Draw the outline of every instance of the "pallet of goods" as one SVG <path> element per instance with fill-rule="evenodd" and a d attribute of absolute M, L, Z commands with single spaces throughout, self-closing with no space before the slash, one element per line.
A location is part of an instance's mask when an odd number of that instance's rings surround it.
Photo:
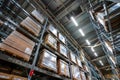
<path fill-rule="evenodd" d="M 40 14 L 37 10 L 33 10 L 32 13 L 31 13 L 34 18 L 36 18 L 39 22 L 44 23 L 45 20 L 42 14 Z"/>
<path fill-rule="evenodd" d="M 19 76 L 13 75 L 11 76 L 13 76 L 12 79 L 13 80 L 29 80 L 27 78 Z"/>
<path fill-rule="evenodd" d="M 29 17 L 25 18 L 20 24 L 21 26 L 32 34 L 36 36 L 39 36 L 39 34 L 41 30 L 41 26 L 39 25 Z"/>
<path fill-rule="evenodd" d="M 58 36 L 59 38 L 59 39 L 62 43 L 66 44 L 66 39 L 60 32 Z"/>
<path fill-rule="evenodd" d="M 70 60 L 76 64 L 77 62 L 76 63 L 76 58 L 75 53 L 74 55 L 72 51 L 70 51 Z"/>
<path fill-rule="evenodd" d="M 58 33 L 57 29 L 51 24 L 48 25 L 48 30 L 54 35 L 57 37 L 57 33 Z"/>
<path fill-rule="evenodd" d="M 72 72 L 73 80 L 83 80 L 85 79 L 81 79 L 79 67 L 78 69 L 78 66 L 72 65 L 71 68 L 72 68 Z"/>
<path fill-rule="evenodd" d="M 68 53 L 67 49 L 63 44 L 59 43 L 58 46 L 58 52 L 67 58 L 68 58 Z"/>
<path fill-rule="evenodd" d="M 76 60 L 78 66 L 82 68 L 82 64 L 80 59 L 78 57 L 76 58 L 77 62 Z"/>
<path fill-rule="evenodd" d="M 111 23 L 112 28 L 114 29 L 120 25 L 120 21 L 119 23 L 120 19 L 120 12 L 119 14 L 120 7 L 120 3 L 116 3 L 115 5 L 111 6 L 108 10 L 109 14 L 109 18 Z M 102 24 L 107 32 L 109 32 L 108 25 L 108 21 L 107 16 L 105 12 L 106 11 L 99 11 L 101 12 L 97 12 L 96 15 L 97 20 Z"/>
<path fill-rule="evenodd" d="M 31 55 L 34 47 L 35 46 L 35 42 L 34 42 L 22 34 L 16 31 L 14 31 L 1 43 L 0 44 L 0 49 L 3 51 L 9 52 L 8 53 L 13 55 L 14 56 L 21 58 L 27 61 L 29 61 Z"/>
<path fill-rule="evenodd" d="M 69 68 L 68 62 L 67 64 L 65 61 L 64 61 L 60 59 L 58 61 L 58 74 L 68 77 L 70 77 Z"/>
<path fill-rule="evenodd" d="M 85 73 L 81 71 L 80 73 L 81 77 L 81 80 L 86 80 L 86 78 Z"/>
<path fill-rule="evenodd" d="M 48 33 L 45 37 L 45 44 L 46 44 L 56 50 L 57 50 L 57 41 L 54 37 L 49 34 Z"/>
<path fill-rule="evenodd" d="M 49 70 L 57 73 L 57 56 L 49 51 L 45 49 L 43 49 L 43 51 L 41 53 L 38 63 L 38 67 L 48 69 Z"/>
<path fill-rule="evenodd" d="M 0 72 L 0 80 L 12 80 L 13 75 L 12 77 L 12 75 Z"/>

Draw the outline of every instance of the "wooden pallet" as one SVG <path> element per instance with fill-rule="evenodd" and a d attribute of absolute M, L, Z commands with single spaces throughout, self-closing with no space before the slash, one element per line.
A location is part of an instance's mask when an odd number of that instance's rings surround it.
<path fill-rule="evenodd" d="M 56 43 L 56 46 L 54 45 L 50 42 L 49 41 L 49 36 L 53 37 L 49 34 L 47 36 L 46 34 L 45 41 L 44 40 L 45 44 L 46 44 L 52 48 L 53 49 L 57 51 L 57 40 L 55 38 L 56 42 L 53 43 Z"/>
<path fill-rule="evenodd" d="M 38 64 L 38 67 L 49 70 L 50 71 L 57 73 L 57 60 L 56 63 L 56 70 L 45 65 L 43 63 L 44 56 L 45 52 L 49 52 L 48 50 L 44 49 L 43 48 L 43 52 L 42 50 L 37 66 Z M 51 52 L 49 53 L 53 55 L 55 55 L 51 53 Z M 48 61 L 49 61 L 49 60 L 48 59 Z"/>

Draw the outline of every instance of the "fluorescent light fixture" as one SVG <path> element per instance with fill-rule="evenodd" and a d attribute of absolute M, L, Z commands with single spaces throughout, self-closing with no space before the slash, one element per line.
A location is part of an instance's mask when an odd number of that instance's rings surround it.
<path fill-rule="evenodd" d="M 94 53 L 94 54 L 97 58 L 98 54 L 95 52 Z"/>
<path fill-rule="evenodd" d="M 83 29 L 79 29 L 79 33 L 80 32 L 82 36 L 86 36 L 85 35 L 82 30 Z"/>
<path fill-rule="evenodd" d="M 90 44 L 90 43 L 87 39 L 86 42 L 89 46 Z"/>
<path fill-rule="evenodd" d="M 102 66 L 104 65 L 102 61 L 100 59 L 99 62 Z"/>
<path fill-rule="evenodd" d="M 111 47 L 105 42 L 106 47 L 110 50 L 110 52 L 114 53 L 113 52 L 113 51 Z"/>
<path fill-rule="evenodd" d="M 95 51 L 93 47 L 92 46 L 91 49 L 94 53 Z"/>
<path fill-rule="evenodd" d="M 76 26 L 78 26 L 78 24 L 74 17 L 71 17 L 71 19 L 75 25 Z"/>
<path fill-rule="evenodd" d="M 111 61 L 115 64 L 116 64 L 112 57 L 110 57 Z"/>

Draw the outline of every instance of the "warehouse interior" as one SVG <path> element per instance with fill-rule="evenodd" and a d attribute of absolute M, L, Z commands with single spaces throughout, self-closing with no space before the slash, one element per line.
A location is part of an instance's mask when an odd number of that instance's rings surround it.
<path fill-rule="evenodd" d="M 0 0 L 0 80 L 119 80 L 120 78 L 120 53 L 119 55 L 120 49 L 120 0 Z"/>

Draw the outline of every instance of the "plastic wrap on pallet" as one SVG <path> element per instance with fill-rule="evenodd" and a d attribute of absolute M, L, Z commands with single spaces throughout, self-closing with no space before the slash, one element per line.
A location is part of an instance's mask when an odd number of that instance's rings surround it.
<path fill-rule="evenodd" d="M 78 67 L 78 66 L 73 65 L 71 66 L 72 68 L 72 75 L 75 80 L 81 80 L 80 71 Z M 84 80 L 83 78 L 82 80 Z"/>
<path fill-rule="evenodd" d="M 57 38 L 57 32 L 58 32 L 56 28 L 51 24 L 49 24 L 48 29 L 51 33 L 52 32 Z"/>
<path fill-rule="evenodd" d="M 49 51 L 44 49 L 42 53 L 43 53 L 40 58 L 38 64 L 38 66 L 52 70 L 56 72 L 57 72 L 57 56 Z"/>
<path fill-rule="evenodd" d="M 67 53 L 67 49 L 64 45 L 60 44 L 59 45 L 59 52 L 66 57 L 67 57 L 68 51 Z"/>
<path fill-rule="evenodd" d="M 82 80 L 86 80 L 86 78 L 85 73 L 81 71 L 80 73 Z"/>
<path fill-rule="evenodd" d="M 48 34 L 45 39 L 45 43 L 52 47 L 53 48 L 57 50 L 57 41 L 54 37 L 49 34 Z"/>
<path fill-rule="evenodd" d="M 78 57 L 77 59 L 77 63 L 82 69 L 82 64 L 80 59 Z"/>
<path fill-rule="evenodd" d="M 39 22 L 44 23 L 45 20 L 42 14 L 40 14 L 37 10 L 33 10 L 31 14 L 36 18 Z"/>
<path fill-rule="evenodd" d="M 12 75 L 0 72 L 0 80 L 12 80 Z"/>
<path fill-rule="evenodd" d="M 35 43 L 31 40 L 26 37 L 22 34 L 16 31 L 14 31 L 3 41 L 4 42 L 0 44 L 0 49 L 6 51 L 11 54 L 18 57 L 22 58 L 27 61 L 29 61 L 30 57 L 30 56 L 32 53 L 33 49 L 35 45 Z"/>
<path fill-rule="evenodd" d="M 68 63 L 67 63 L 64 61 L 59 59 L 58 63 L 59 65 L 59 69 L 58 73 L 61 75 L 64 75 L 69 77 L 70 75 L 69 71 L 69 67 Z"/>
<path fill-rule="evenodd" d="M 41 30 L 41 26 L 39 25 L 29 17 L 27 17 L 27 18 L 23 20 L 20 24 L 21 26 L 27 30 L 32 34 L 36 36 L 39 36 L 39 34 Z"/>
<path fill-rule="evenodd" d="M 70 58 L 72 62 L 77 63 L 76 60 L 76 58 L 75 53 L 74 55 L 72 51 L 70 51 Z"/>
<path fill-rule="evenodd" d="M 66 43 L 66 39 L 60 32 L 59 34 L 59 38 L 65 45 Z"/>

